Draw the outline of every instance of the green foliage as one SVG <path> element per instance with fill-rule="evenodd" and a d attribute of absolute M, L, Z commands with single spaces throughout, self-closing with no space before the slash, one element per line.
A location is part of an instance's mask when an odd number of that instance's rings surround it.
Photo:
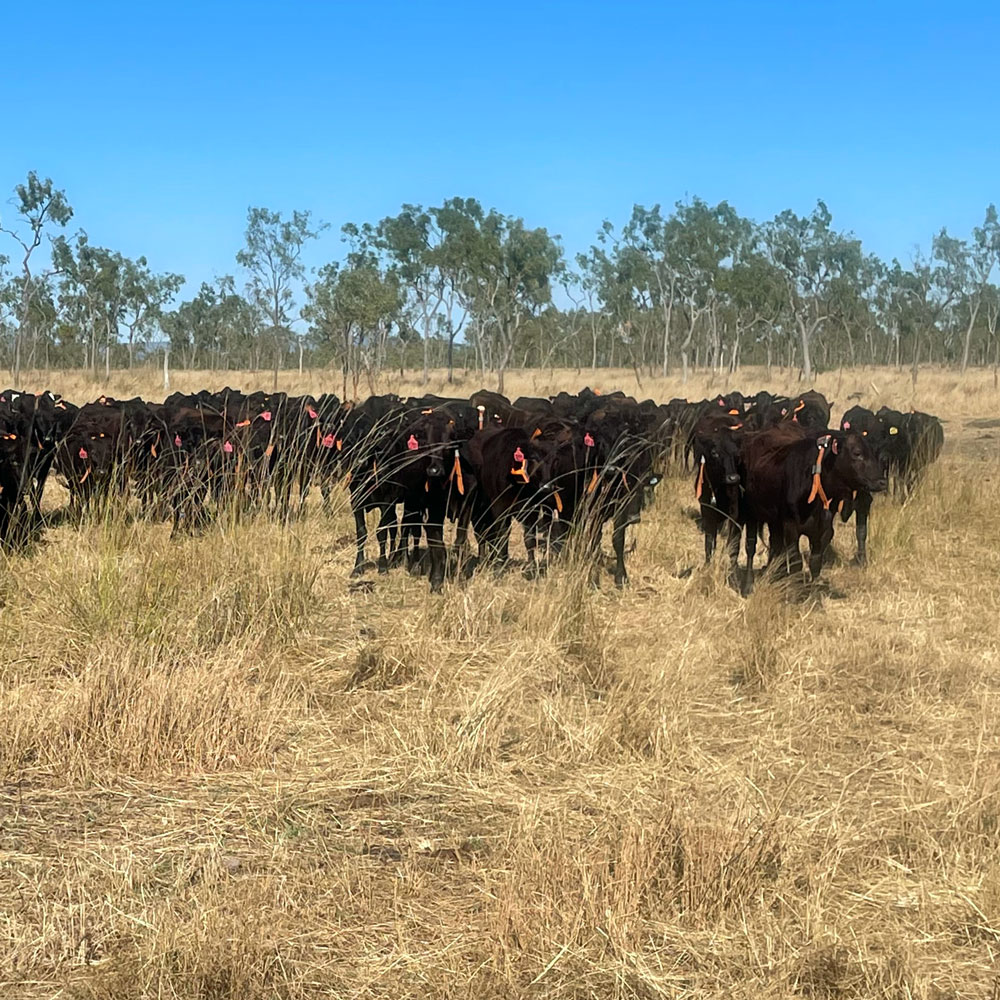
<path fill-rule="evenodd" d="M 250 207 L 248 211 L 244 247 L 236 255 L 237 263 L 249 273 L 248 296 L 254 304 L 269 320 L 268 332 L 274 347 L 276 362 L 281 351 L 286 348 L 291 332 L 290 314 L 294 305 L 294 284 L 306 275 L 301 256 L 304 245 L 317 237 L 328 225 L 322 224 L 312 225 L 310 211 L 294 211 L 287 220 L 280 213 L 261 207 Z"/>
<path fill-rule="evenodd" d="M 810 378 L 813 368 L 849 363 L 912 364 L 915 375 L 921 360 L 967 365 L 1000 362 L 996 273 L 1000 265 L 1000 220 L 993 204 L 966 240 L 938 231 L 926 255 L 917 250 L 908 266 L 867 254 L 854 234 L 840 231 L 823 200 L 804 216 L 787 209 L 761 225 L 742 216 L 727 202 L 689 198 L 667 209 L 635 205 L 623 226 L 604 220 L 593 244 L 567 267 L 558 236 L 468 198 L 451 198 L 435 206 L 408 204 L 377 222 L 347 223 L 341 230 L 346 252 L 308 275 L 302 251 L 326 229 L 307 212 L 249 208 L 244 245 L 235 257 L 247 280 L 239 291 L 232 276 L 202 285 L 193 298 L 173 305 L 184 278 L 154 272 L 144 256 L 134 260 L 91 242 L 86 233 L 51 238 L 51 260 L 38 268 L 36 251 L 72 218 L 66 195 L 32 172 L 14 191 L 12 214 L 0 226 L 14 253 L 0 253 L 0 346 L 17 374 L 23 361 L 107 366 L 133 360 L 134 353 L 163 336 L 177 365 L 232 367 L 286 364 L 294 345 L 311 363 L 334 364 L 356 385 L 387 367 L 423 366 L 425 383 L 431 367 L 463 362 L 499 379 L 510 366 L 625 365 L 668 373 L 673 365 L 734 370 L 740 363 L 782 363 Z"/>
<path fill-rule="evenodd" d="M 326 357 L 339 362 L 344 374 L 344 395 L 348 376 L 352 376 L 355 389 L 362 371 L 372 377 L 385 365 L 389 334 L 403 307 L 403 296 L 397 274 L 381 268 L 373 255 L 366 251 L 354 251 L 343 266 L 333 262 L 319 269 L 316 281 L 307 287 L 307 303 L 302 316 L 309 321 L 312 339 Z"/>

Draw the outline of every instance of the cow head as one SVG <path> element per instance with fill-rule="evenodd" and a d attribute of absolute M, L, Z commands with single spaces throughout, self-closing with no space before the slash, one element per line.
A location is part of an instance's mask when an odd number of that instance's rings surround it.
<path fill-rule="evenodd" d="M 402 434 L 407 464 L 422 463 L 422 471 L 427 480 L 443 480 L 451 470 L 446 451 L 456 439 L 458 428 L 454 415 L 445 407 L 426 409 L 414 420 L 407 424 Z"/>
<path fill-rule="evenodd" d="M 888 488 L 884 465 L 875 449 L 861 433 L 852 429 L 847 431 L 831 432 L 828 453 L 834 474 L 852 490 L 863 489 L 872 493 L 881 492 Z"/>
<path fill-rule="evenodd" d="M 705 486 L 710 486 L 715 505 L 724 504 L 731 508 L 738 500 L 738 490 L 742 480 L 741 471 L 741 449 L 744 425 L 742 417 L 709 415 L 699 421 L 694 434 L 694 456 L 699 469 L 695 495 L 705 503 Z"/>

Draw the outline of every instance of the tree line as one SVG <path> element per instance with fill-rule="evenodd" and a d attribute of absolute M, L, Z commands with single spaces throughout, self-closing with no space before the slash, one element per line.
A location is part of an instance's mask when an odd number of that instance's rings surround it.
<path fill-rule="evenodd" d="M 84 230 L 67 235 L 74 214 L 65 193 L 33 172 L 15 188 L 0 227 L 0 353 L 16 384 L 24 368 L 79 367 L 99 371 L 159 359 L 166 351 L 173 367 L 273 369 L 320 367 L 339 371 L 345 396 L 373 389 L 382 371 L 439 368 L 473 370 L 502 387 L 510 368 L 631 367 L 637 376 L 706 369 L 734 372 L 742 365 L 780 365 L 810 378 L 817 369 L 864 364 L 917 367 L 923 363 L 1000 367 L 1000 287 L 1000 221 L 992 203 L 966 239 L 941 230 L 906 264 L 866 252 L 859 237 L 836 228 L 823 200 L 804 216 L 789 209 L 762 223 L 742 216 L 725 200 L 714 206 L 695 196 L 670 208 L 636 206 L 624 224 L 603 221 L 590 248 L 568 260 L 557 236 L 467 198 L 453 198 L 433 207 L 405 204 L 395 216 L 341 227 L 343 253 L 326 265 L 307 270 L 302 251 L 329 228 L 306 211 L 280 212 L 252 206 L 233 274 L 203 284 L 188 298 L 180 297 L 185 279 L 91 242 Z"/>

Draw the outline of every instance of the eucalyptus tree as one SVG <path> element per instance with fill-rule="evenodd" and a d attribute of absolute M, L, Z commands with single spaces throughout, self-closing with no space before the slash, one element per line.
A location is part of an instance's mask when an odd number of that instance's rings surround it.
<path fill-rule="evenodd" d="M 504 215 L 493 209 L 486 213 L 477 200 L 454 198 L 433 212 L 441 231 L 440 260 L 457 278 L 455 289 L 464 309 L 474 317 L 478 349 L 498 376 L 498 391 L 503 392 L 505 373 L 517 351 L 526 322 L 551 301 L 552 282 L 563 270 L 562 253 L 558 241 L 543 228 L 527 228 L 522 219 Z"/>
<path fill-rule="evenodd" d="M 798 336 L 803 377 L 809 381 L 813 375 L 811 348 L 814 337 L 835 314 L 836 301 L 831 292 L 835 279 L 860 267 L 861 243 L 851 235 L 839 233 L 831 227 L 832 216 L 823 201 L 819 201 L 810 216 L 798 216 L 791 210 L 784 211 L 763 227 L 763 239 L 771 261 L 782 275 L 788 311 Z"/>
<path fill-rule="evenodd" d="M 440 250 L 441 232 L 435 222 L 434 210 L 425 210 L 417 205 L 404 204 L 398 215 L 383 218 L 370 235 L 371 244 L 385 257 L 403 295 L 408 322 L 420 334 L 423 344 L 423 363 L 422 384 L 427 385 L 429 378 L 431 341 L 440 333 L 444 324 L 442 315 L 449 293 L 454 294 L 449 272 Z"/>
<path fill-rule="evenodd" d="M 125 328 L 129 369 L 133 366 L 136 339 L 148 340 L 162 314 L 163 307 L 174 297 L 184 283 L 184 277 L 173 273 L 155 274 L 150 270 L 145 256 L 134 261 L 122 257 L 119 275 L 123 292 L 119 323 Z"/>
<path fill-rule="evenodd" d="M 765 254 L 755 249 L 746 249 L 735 258 L 730 268 L 721 271 L 716 279 L 717 289 L 729 307 L 732 327 L 732 337 L 730 355 L 730 370 L 735 371 L 749 341 L 751 347 L 763 342 L 765 363 L 770 377 L 773 360 L 775 332 L 780 328 L 782 314 L 785 307 L 784 284 L 781 275 Z"/>
<path fill-rule="evenodd" d="M 707 318 L 711 341 L 707 344 L 706 357 L 711 353 L 717 366 L 721 360 L 721 342 L 718 311 L 721 300 L 719 293 L 720 276 L 724 265 L 738 256 L 740 250 L 750 239 L 749 224 L 725 201 L 712 206 L 697 197 L 688 202 L 677 202 L 675 211 L 666 224 L 666 238 L 677 275 L 677 290 L 682 311 L 687 323 L 686 337 L 680 348 L 685 383 L 690 372 L 690 349 L 699 317 Z"/>
<path fill-rule="evenodd" d="M 63 238 L 56 239 L 53 249 L 53 258 L 60 275 L 60 302 L 63 309 L 84 332 L 85 353 L 85 366 L 91 368 L 96 374 L 101 343 L 105 348 L 105 368 L 109 372 L 112 340 L 117 341 L 122 295 L 120 276 L 122 258 L 108 249 L 92 244 L 86 233 L 81 231 L 72 243 Z"/>
<path fill-rule="evenodd" d="M 1000 262 L 1000 223 L 995 205 L 991 204 L 987 207 L 982 227 L 974 227 L 971 242 L 958 241 L 957 246 L 951 246 L 956 268 L 956 285 L 960 288 L 966 303 L 966 322 L 962 349 L 961 372 L 965 372 L 968 366 L 972 336 L 993 270 Z M 947 239 L 946 231 L 942 229 L 939 239 Z"/>
<path fill-rule="evenodd" d="M 20 275 L 18 300 L 14 312 L 16 325 L 13 349 L 13 375 L 15 383 L 19 383 L 24 337 L 30 320 L 34 298 L 39 289 L 46 287 L 48 280 L 57 273 L 54 268 L 33 274 L 33 257 L 43 241 L 47 227 L 51 224 L 62 228 L 68 223 L 73 214 L 64 192 L 55 188 L 51 179 L 40 179 L 35 171 L 30 171 L 26 183 L 15 186 L 12 202 L 17 223 L 17 227 L 0 224 L 0 230 L 17 244 L 20 254 Z"/>
<path fill-rule="evenodd" d="M 164 314 L 161 319 L 161 325 L 168 338 L 170 351 L 186 367 L 196 367 L 200 358 L 208 359 L 210 367 L 213 354 L 217 359 L 228 349 L 231 357 L 236 354 L 231 345 L 225 344 L 224 331 L 225 299 L 219 288 L 203 281 L 198 292 L 192 299 L 182 302 L 173 310 Z M 251 354 L 242 354 L 242 360 L 252 363 Z"/>
<path fill-rule="evenodd" d="M 643 352 L 656 317 L 652 292 L 653 283 L 649 256 L 622 234 L 616 233 L 612 222 L 605 220 L 597 237 L 598 242 L 590 247 L 588 253 L 576 256 L 583 287 L 596 296 L 602 305 L 602 312 L 609 335 L 607 363 L 613 366 L 618 345 L 628 354 L 633 367 L 637 368 L 648 360 Z M 596 323 L 592 327 L 592 358 L 596 359 L 599 327 Z"/>
<path fill-rule="evenodd" d="M 674 306 L 677 298 L 679 276 L 676 257 L 671 244 L 675 231 L 663 216 L 659 204 L 648 210 L 640 205 L 634 205 L 631 217 L 623 228 L 621 238 L 615 246 L 619 278 L 624 278 L 632 286 L 628 296 L 636 309 L 627 329 L 637 331 L 645 355 L 645 338 L 642 332 L 651 325 L 658 314 L 661 318 L 662 337 L 661 375 L 668 375 L 670 368 L 670 336 Z M 606 224 L 603 233 L 610 232 Z"/>
<path fill-rule="evenodd" d="M 984 358 L 984 363 L 989 363 L 989 356 L 992 351 L 993 358 L 994 388 L 997 388 L 998 378 L 1000 374 L 1000 319 L 1000 289 L 994 284 L 988 284 L 984 290 L 983 301 L 984 324 L 988 337 Z"/>
<path fill-rule="evenodd" d="M 359 247 L 350 253 L 344 263 L 332 262 L 318 269 L 315 281 L 306 286 L 307 301 L 302 314 L 309 324 L 313 342 L 340 362 L 342 373 L 342 395 L 347 399 L 349 378 L 352 392 L 356 398 L 361 374 L 366 375 L 371 392 L 376 392 L 376 381 L 384 366 L 389 335 L 402 310 L 404 297 L 396 274 L 381 267 L 375 254 L 367 247 Z"/>
<path fill-rule="evenodd" d="M 295 287 L 306 276 L 301 254 L 304 246 L 328 227 L 324 223 L 313 224 L 310 211 L 293 211 L 291 217 L 286 219 L 280 213 L 261 207 L 250 207 L 248 211 L 244 246 L 236 255 L 237 263 L 248 271 L 248 295 L 268 319 L 274 365 L 274 382 L 275 388 L 282 352 L 287 348 L 291 330 L 291 315 L 295 305 Z M 300 342 L 299 358 L 301 369 L 302 347 Z"/>

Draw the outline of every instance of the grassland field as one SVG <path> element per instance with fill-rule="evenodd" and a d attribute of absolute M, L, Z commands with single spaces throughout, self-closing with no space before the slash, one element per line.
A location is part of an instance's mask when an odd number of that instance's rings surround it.
<path fill-rule="evenodd" d="M 353 524 L 343 491 L 330 514 L 314 502 L 286 525 L 262 517 L 214 524 L 199 535 L 170 539 L 170 526 L 111 514 L 53 527 L 30 549 L 4 556 L 0 601 L 0 998 L 264 1000 L 268 998 L 893 998 L 999 998 L 1000 921 L 1000 397 L 993 374 L 857 369 L 817 377 L 837 416 L 854 403 L 923 409 L 944 419 L 946 451 L 909 502 L 881 496 L 873 508 L 869 567 L 852 567 L 853 525 L 838 526 L 829 590 L 797 594 L 765 582 L 746 600 L 726 585 L 723 560 L 704 570 L 691 475 L 670 469 L 634 530 L 628 589 L 592 588 L 578 566 L 555 563 L 540 581 L 482 573 L 437 595 L 402 570 L 352 586 Z M 628 371 L 524 372 L 508 378 L 508 396 L 594 386 L 662 400 L 737 389 L 794 392 L 805 387 L 782 373 L 641 380 Z M 52 388 L 78 403 L 99 395 L 163 397 L 156 372 L 114 372 L 109 382 L 56 371 L 27 374 L 24 389 Z M 271 373 L 174 372 L 172 388 L 271 388 Z M 337 373 L 283 374 L 279 387 L 290 392 L 338 390 Z M 450 385 L 435 371 L 428 390 L 466 395 L 483 384 L 473 373 Z M 420 392 L 417 376 L 386 379 L 380 391 Z M 67 494 L 53 482 L 45 506 L 58 509 Z"/>

